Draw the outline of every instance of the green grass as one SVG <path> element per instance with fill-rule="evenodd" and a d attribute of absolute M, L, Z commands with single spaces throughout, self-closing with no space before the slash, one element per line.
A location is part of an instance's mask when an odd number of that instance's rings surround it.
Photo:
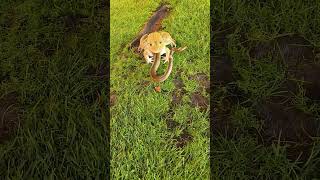
<path fill-rule="evenodd" d="M 112 159 L 111 170 L 113 179 L 209 179 L 209 138 L 208 133 L 209 129 L 208 112 L 202 112 L 189 106 L 190 99 L 188 95 L 195 91 L 199 85 L 196 81 L 188 80 L 189 75 L 202 72 L 209 76 L 210 16 L 209 1 L 205 0 L 199 1 L 169 1 L 174 8 L 173 11 L 163 23 L 166 31 L 170 33 L 177 42 L 177 46 L 188 46 L 188 50 L 174 55 L 174 69 L 170 77 L 164 83 L 152 83 L 146 87 L 138 85 L 143 80 L 150 80 L 149 73 L 150 66 L 125 48 L 137 34 L 161 1 L 134 1 L 124 0 L 120 1 L 112 0 L 111 5 L 110 43 L 111 67 L 111 90 L 117 94 L 117 104 L 111 108 L 111 145 Z M 165 120 L 168 116 L 171 99 L 171 94 L 174 90 L 173 78 L 176 74 L 178 69 L 182 71 L 181 76 L 188 92 L 183 99 L 182 105 L 174 108 L 173 120 L 188 128 L 188 132 L 193 136 L 193 141 L 188 143 L 183 149 L 177 149 L 172 141 L 173 136 L 181 134 L 181 127 L 171 132 L 167 128 Z M 157 85 L 161 85 L 162 93 L 157 93 L 152 89 Z M 191 126 L 186 122 L 192 117 Z"/>
<path fill-rule="evenodd" d="M 0 78 L 7 77 L 0 85 L 0 97 L 13 91 L 18 94 L 19 103 L 22 108 L 21 127 L 11 139 L 0 146 L 0 179 L 63 179 L 70 176 L 76 179 L 97 178 L 104 179 L 107 175 L 108 150 L 106 113 L 102 112 L 96 94 L 101 93 L 102 105 L 106 106 L 106 81 L 98 78 L 91 78 L 86 75 L 91 66 L 96 67 L 107 60 L 110 53 L 111 73 L 111 91 L 117 95 L 116 105 L 111 108 L 111 149 L 112 155 L 111 174 L 114 179 L 209 179 L 209 113 L 190 107 L 190 95 L 198 89 L 199 83 L 187 77 L 200 72 L 209 75 L 210 28 L 209 23 L 209 1 L 169 1 L 174 8 L 172 14 L 164 22 L 165 29 L 177 40 L 178 46 L 189 46 L 186 51 L 174 55 L 174 69 L 169 79 L 162 83 L 152 83 L 145 87 L 138 84 L 143 80 L 149 80 L 149 66 L 125 48 L 161 1 L 134 1 L 124 0 L 111 2 L 110 52 L 106 50 L 107 34 L 107 10 L 99 7 L 102 2 L 97 0 L 75 1 L 48 1 L 44 3 L 39 0 L 14 1 L 4 0 L 0 4 Z M 249 94 L 249 102 L 254 104 L 276 92 L 280 84 L 284 79 L 284 73 L 267 59 L 256 62 L 255 67 L 248 64 L 248 49 L 242 45 L 240 35 L 244 33 L 247 39 L 267 40 L 285 33 L 299 33 L 303 35 L 315 45 L 320 47 L 320 2 L 315 2 L 270 0 L 263 5 L 257 0 L 217 0 L 212 5 L 214 22 L 226 24 L 236 24 L 237 31 L 229 37 L 228 49 L 216 49 L 217 56 L 222 50 L 228 53 L 242 78 L 236 82 L 241 89 Z M 286 159 L 285 148 L 277 145 L 266 147 L 257 144 L 257 139 L 247 129 L 259 127 L 254 108 L 238 104 L 232 108 L 232 120 L 238 127 L 237 139 L 217 138 L 213 143 L 210 150 L 212 154 L 212 179 L 304 179 L 319 178 L 319 142 L 314 143 L 313 155 L 306 164 Z M 185 84 L 187 92 L 181 104 L 173 109 L 173 119 L 181 124 L 180 128 L 168 130 L 165 120 L 168 116 L 171 99 L 171 94 L 174 90 L 173 78 L 179 70 L 182 72 L 181 77 Z M 307 112 L 314 113 L 319 120 L 320 108 L 318 103 L 311 103 L 302 93 L 295 98 L 295 106 Z M 172 141 L 173 137 L 180 134 L 183 128 L 187 128 L 194 140 L 181 149 L 177 149 Z M 63 17 L 71 14 L 81 14 L 87 16 L 68 31 L 67 21 Z M 161 85 L 162 93 L 157 93 L 152 89 L 157 85 Z M 215 101 L 219 102 L 223 97 L 214 96 Z M 217 90 L 216 95 L 225 90 L 221 88 Z M 191 118 L 193 123 L 187 123 Z"/>
<path fill-rule="evenodd" d="M 0 97 L 10 92 L 17 92 L 20 105 L 23 109 L 21 127 L 11 140 L 0 146 L 0 179 L 61 179 L 72 177 L 78 179 L 99 177 L 103 179 L 107 176 L 108 146 L 106 133 L 107 129 L 106 112 L 101 112 L 99 103 L 96 99 L 97 92 L 101 93 L 102 104 L 106 105 L 106 80 L 88 77 L 86 71 L 91 66 L 95 67 L 107 60 L 108 54 L 106 47 L 108 29 L 107 28 L 107 14 L 105 9 L 97 8 L 101 1 L 96 0 L 76 1 L 43 1 L 37 0 L 15 1 L 3 0 L 0 5 L 0 77 L 7 76 L 7 80 L 0 82 Z M 88 16 L 80 23 L 75 23 L 76 27 L 67 32 L 64 16 L 78 14 Z"/>
<path fill-rule="evenodd" d="M 227 48 L 220 48 L 216 47 L 216 55 L 226 52 L 231 58 L 235 68 L 238 71 L 242 78 L 236 82 L 242 91 L 248 94 L 248 100 L 253 106 L 248 107 L 241 104 L 236 104 L 231 111 L 231 116 L 232 122 L 236 125 L 238 130 L 236 139 L 218 138 L 213 142 L 211 152 L 213 172 L 212 175 L 214 179 L 303 179 L 320 178 L 319 165 L 320 161 L 319 154 L 319 141 L 314 144 L 313 155 L 305 164 L 287 159 L 284 147 L 276 145 L 270 146 L 263 146 L 257 143 L 257 137 L 247 130 L 251 128 L 259 128 L 260 124 L 255 112 L 255 105 L 258 105 L 264 99 L 277 92 L 284 79 L 284 70 L 279 68 L 276 63 L 271 63 L 269 57 L 263 60 L 255 61 L 255 65 L 250 65 L 249 61 L 248 48 L 243 45 L 243 39 L 240 39 L 241 35 L 250 40 L 264 41 L 285 33 L 295 33 L 302 34 L 316 46 L 320 45 L 320 6 L 320 2 L 290 1 L 280 1 L 272 0 L 264 2 L 256 0 L 251 1 L 241 0 L 217 0 L 213 6 L 213 11 L 214 25 L 235 25 L 236 29 L 234 33 L 227 36 L 228 42 Z M 319 119 L 320 106 L 304 97 L 302 93 L 295 98 L 295 106 L 307 112 L 314 114 Z M 221 104 L 221 93 L 224 88 L 218 88 L 213 98 L 217 104 Z"/>

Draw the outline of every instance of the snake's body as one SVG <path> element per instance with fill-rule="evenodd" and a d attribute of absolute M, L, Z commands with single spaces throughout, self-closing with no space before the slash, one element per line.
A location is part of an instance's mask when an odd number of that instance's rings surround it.
<path fill-rule="evenodd" d="M 161 54 L 159 53 L 153 53 L 154 55 L 154 62 L 151 67 L 150 72 L 151 78 L 152 76 L 153 81 L 158 82 L 162 82 L 166 80 L 169 76 L 171 73 L 173 65 L 173 60 L 172 56 L 174 52 L 180 52 L 186 49 L 186 47 L 182 47 L 184 48 L 172 48 L 170 51 L 170 55 L 168 57 L 168 66 L 166 71 L 163 75 L 159 76 L 158 77 L 157 73 L 156 73 L 160 65 L 161 58 Z"/>

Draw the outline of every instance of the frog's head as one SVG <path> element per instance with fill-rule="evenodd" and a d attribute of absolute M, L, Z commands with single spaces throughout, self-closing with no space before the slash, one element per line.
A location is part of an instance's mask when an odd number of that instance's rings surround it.
<path fill-rule="evenodd" d="M 166 48 L 165 47 L 165 44 L 161 35 L 159 32 L 155 32 L 150 34 L 149 34 L 147 38 L 147 43 L 148 49 L 154 53 L 160 53 L 162 49 Z"/>

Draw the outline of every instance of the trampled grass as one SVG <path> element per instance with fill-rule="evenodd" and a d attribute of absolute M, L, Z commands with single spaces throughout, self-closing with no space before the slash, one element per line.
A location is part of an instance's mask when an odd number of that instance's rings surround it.
<path fill-rule="evenodd" d="M 143 60 L 127 50 L 127 46 L 134 38 L 154 11 L 159 5 L 161 1 L 137 1 L 123 0 L 119 1 L 113 0 L 111 4 L 110 34 L 111 40 L 111 90 L 117 97 L 116 103 L 111 109 L 111 139 L 112 163 L 111 170 L 113 178 L 118 179 L 208 179 L 210 174 L 209 165 L 209 110 L 204 112 L 189 105 L 190 99 L 189 95 L 196 91 L 200 84 L 196 81 L 187 78 L 197 73 L 204 73 L 209 77 L 210 23 L 210 16 L 209 1 L 170 1 L 173 10 L 167 19 L 163 22 L 164 30 L 170 33 L 177 42 L 177 46 L 189 46 L 184 52 L 174 54 L 174 65 L 172 75 L 163 83 L 151 83 L 144 86 L 140 82 L 150 81 L 149 73 L 150 65 L 145 64 Z M 180 77 L 185 85 L 186 93 L 183 97 L 181 104 L 175 107 L 170 106 L 173 92 L 175 91 L 174 79 L 179 70 L 181 73 Z M 183 135 L 183 128 L 194 138 L 182 148 L 177 148 L 173 140 L 175 136 Z M 169 131 L 166 122 L 169 118 L 181 125 L 177 128 Z M 155 92 L 153 88 L 157 85 L 161 85 L 161 93 Z M 208 94 L 201 92 L 208 98 Z"/>

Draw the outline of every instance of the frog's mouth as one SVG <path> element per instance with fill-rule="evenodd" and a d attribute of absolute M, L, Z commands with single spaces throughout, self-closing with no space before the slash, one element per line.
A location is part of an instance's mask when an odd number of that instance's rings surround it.
<path fill-rule="evenodd" d="M 150 48 L 150 50 L 154 53 L 160 53 L 161 51 L 162 50 Z"/>

